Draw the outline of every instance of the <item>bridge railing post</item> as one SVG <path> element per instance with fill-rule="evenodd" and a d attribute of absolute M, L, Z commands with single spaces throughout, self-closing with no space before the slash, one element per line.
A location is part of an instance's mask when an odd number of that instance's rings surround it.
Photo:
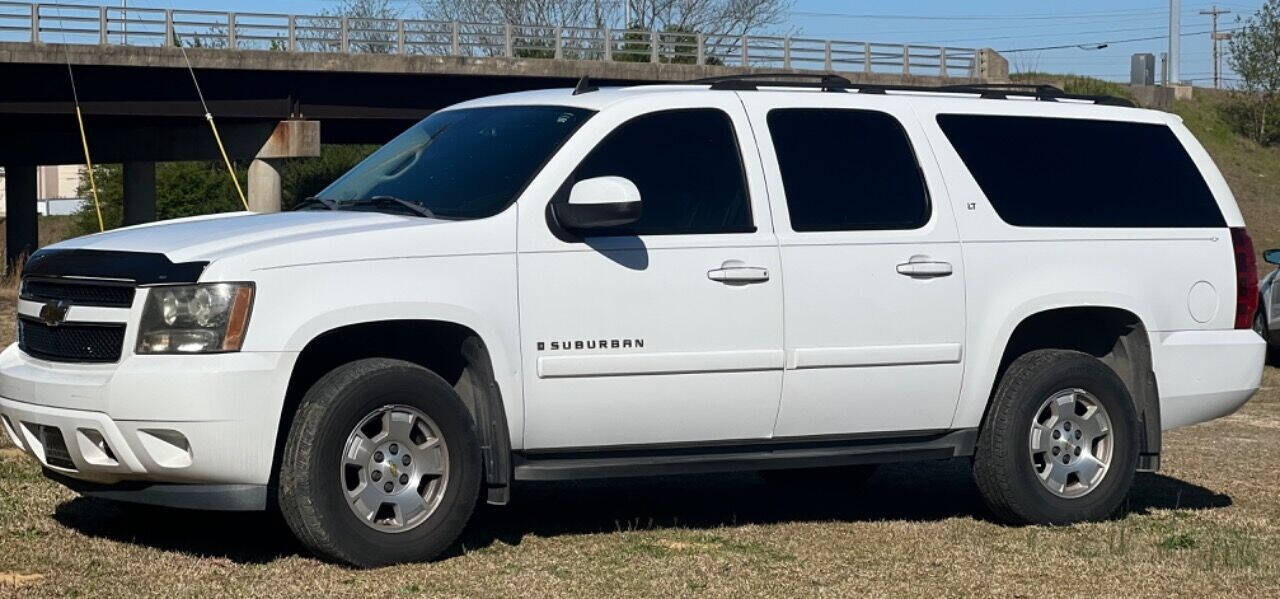
<path fill-rule="evenodd" d="M 348 17 L 344 16 L 340 20 L 340 49 L 342 53 L 349 53 L 349 22 Z"/>
<path fill-rule="evenodd" d="M 99 8 L 99 41 L 100 45 L 107 45 L 109 41 L 108 29 L 107 9 L 105 5 Z"/>
<path fill-rule="evenodd" d="M 461 56 L 460 39 L 460 26 L 459 22 L 455 21 L 451 23 L 451 56 Z"/>
<path fill-rule="evenodd" d="M 611 30 L 607 27 L 602 29 L 602 39 L 603 61 L 613 61 L 613 50 Z"/>
<path fill-rule="evenodd" d="M 164 26 L 165 34 L 165 39 L 161 46 L 168 46 L 174 43 L 175 36 L 174 31 L 173 15 L 171 9 L 165 9 L 164 14 L 165 22 Z"/>
<path fill-rule="evenodd" d="M 509 58 L 514 58 L 513 43 L 513 29 L 511 23 L 505 23 L 504 28 L 504 55 Z"/>
<path fill-rule="evenodd" d="M 293 52 L 297 50 L 296 19 L 296 15 L 289 15 L 288 20 L 288 42 L 287 51 Z"/>
<path fill-rule="evenodd" d="M 659 36 L 657 30 L 651 30 L 650 35 L 650 63 L 659 63 Z"/>
<path fill-rule="evenodd" d="M 948 77 L 947 56 L 945 47 L 941 47 L 939 50 L 939 76 L 944 79 Z"/>
<path fill-rule="evenodd" d="M 406 45 L 405 24 L 403 19 L 396 19 L 397 29 L 397 54 L 403 55 L 406 54 Z"/>
<path fill-rule="evenodd" d="M 562 45 L 562 27 L 554 27 L 554 58 L 558 60 L 563 58 Z"/>
<path fill-rule="evenodd" d="M 703 65 L 706 63 L 705 50 L 705 43 L 706 39 L 704 33 L 696 33 L 696 65 Z"/>
<path fill-rule="evenodd" d="M 40 43 L 40 22 L 39 9 L 40 5 L 34 2 L 31 6 L 31 43 Z"/>
<path fill-rule="evenodd" d="M 902 47 L 903 57 L 903 69 L 902 73 L 904 77 L 910 76 L 911 57 L 910 48 L 909 46 L 904 44 Z"/>
<path fill-rule="evenodd" d="M 872 57 L 871 42 L 864 42 L 864 73 L 868 75 L 872 74 Z"/>
<path fill-rule="evenodd" d="M 740 39 L 741 51 L 742 67 L 749 67 L 749 37 L 746 35 L 742 35 Z"/>
<path fill-rule="evenodd" d="M 236 34 L 236 13 L 229 11 L 228 16 L 227 43 L 228 49 L 236 49 L 237 45 Z"/>
<path fill-rule="evenodd" d="M 791 55 L 792 45 L 790 36 L 789 35 L 784 38 L 783 42 L 784 48 L 783 47 L 784 55 L 783 60 L 784 68 L 790 69 L 792 65 Z"/>
<path fill-rule="evenodd" d="M 824 46 L 824 70 L 831 72 L 833 71 L 832 53 L 832 45 L 830 40 L 826 40 Z"/>

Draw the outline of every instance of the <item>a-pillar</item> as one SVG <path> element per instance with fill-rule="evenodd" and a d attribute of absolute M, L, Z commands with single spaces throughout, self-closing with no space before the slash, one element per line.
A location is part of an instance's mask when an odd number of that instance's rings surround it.
<path fill-rule="evenodd" d="M 6 201 L 6 220 L 5 224 L 6 234 L 6 270 L 17 261 L 24 259 L 38 248 L 37 177 L 37 167 L 33 165 L 7 165 L 5 169 Z"/>
<path fill-rule="evenodd" d="M 150 222 L 156 220 L 156 164 L 152 162 L 124 162 L 123 167 L 123 207 L 122 224 L 126 226 Z"/>

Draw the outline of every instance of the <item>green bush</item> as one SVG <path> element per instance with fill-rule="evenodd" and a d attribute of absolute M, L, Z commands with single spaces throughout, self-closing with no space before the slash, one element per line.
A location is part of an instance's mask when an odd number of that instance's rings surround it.
<path fill-rule="evenodd" d="M 157 218 L 161 220 L 215 213 L 243 210 L 243 205 L 223 162 L 170 162 L 157 164 L 156 177 Z M 323 146 L 321 157 L 286 160 L 281 169 L 282 187 L 282 208 L 289 209 L 300 199 L 314 195 L 373 151 L 377 146 L 331 146 Z M 123 174 L 121 164 L 97 165 L 94 170 L 105 229 L 121 227 L 123 204 Z M 91 199 L 73 217 L 72 230 L 75 236 L 99 231 L 98 221 L 87 174 L 81 176 L 78 196 Z M 247 183 L 247 163 L 235 164 L 242 187 Z"/>

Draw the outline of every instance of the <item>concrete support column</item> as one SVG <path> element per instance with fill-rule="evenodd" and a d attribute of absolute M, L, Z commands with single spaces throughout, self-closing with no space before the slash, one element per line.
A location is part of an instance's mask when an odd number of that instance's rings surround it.
<path fill-rule="evenodd" d="M 248 190 L 247 199 L 250 211 L 259 213 L 270 212 L 277 212 L 281 210 L 282 187 L 280 170 L 280 160 L 274 159 L 254 159 L 248 169 Z"/>
<path fill-rule="evenodd" d="M 280 169 L 285 158 L 315 157 L 320 155 L 320 132 L 319 121 L 287 120 L 279 122 L 271 135 L 263 145 L 248 169 L 248 188 L 247 199 L 251 212 L 279 212 L 282 206 L 282 189 Z"/>
<path fill-rule="evenodd" d="M 20 259 L 24 259 L 38 248 L 37 177 L 37 167 L 33 165 L 7 165 L 5 169 L 6 201 L 6 269 Z"/>
<path fill-rule="evenodd" d="M 156 183 L 155 174 L 157 165 L 153 162 L 124 162 L 123 167 L 123 207 L 122 224 L 126 226 L 150 222 L 156 219 Z"/>

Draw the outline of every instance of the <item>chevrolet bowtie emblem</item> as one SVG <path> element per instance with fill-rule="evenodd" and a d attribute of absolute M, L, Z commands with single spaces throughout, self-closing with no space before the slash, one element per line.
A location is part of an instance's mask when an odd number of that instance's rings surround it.
<path fill-rule="evenodd" d="M 40 320 L 45 324 L 52 327 L 62 324 L 66 319 L 70 306 L 66 301 L 60 300 L 50 300 L 41 307 L 39 315 Z"/>

